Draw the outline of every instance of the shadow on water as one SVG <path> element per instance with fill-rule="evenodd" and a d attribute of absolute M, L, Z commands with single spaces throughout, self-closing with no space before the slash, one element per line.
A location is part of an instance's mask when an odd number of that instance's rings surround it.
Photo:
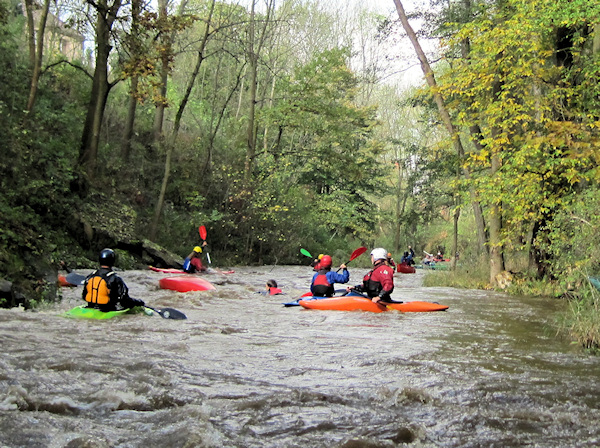
<path fill-rule="evenodd" d="M 63 290 L 64 300 L 53 308 L 38 312 L 0 310 L 0 337 L 3 355 L 0 359 L 0 446 L 5 447 L 372 447 L 415 446 L 436 447 L 599 446 L 599 361 L 554 335 L 553 322 L 563 303 L 549 299 L 516 298 L 493 292 L 421 287 L 420 273 L 398 276 L 394 299 L 435 301 L 451 306 L 445 313 L 374 313 L 307 310 L 281 305 L 307 291 L 312 272 L 306 266 L 237 267 L 234 274 L 205 276 L 217 287 L 214 291 L 179 293 L 158 289 L 158 279 L 167 275 L 149 271 L 129 271 L 122 273 L 133 295 L 156 307 L 173 307 L 186 313 L 188 320 L 178 321 L 132 314 L 105 321 L 68 320 L 60 314 L 80 302 L 81 288 Z M 276 278 L 285 295 L 271 296 L 259 294 L 268 278 Z M 359 283 L 365 270 L 353 270 L 350 284 Z"/>

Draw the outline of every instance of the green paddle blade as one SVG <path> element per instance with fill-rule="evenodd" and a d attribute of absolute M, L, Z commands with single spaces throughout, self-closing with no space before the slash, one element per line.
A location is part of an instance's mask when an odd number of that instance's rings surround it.
<path fill-rule="evenodd" d="M 306 250 L 302 248 L 300 250 L 301 254 L 302 254 L 308 257 L 312 258 L 312 255 Z"/>

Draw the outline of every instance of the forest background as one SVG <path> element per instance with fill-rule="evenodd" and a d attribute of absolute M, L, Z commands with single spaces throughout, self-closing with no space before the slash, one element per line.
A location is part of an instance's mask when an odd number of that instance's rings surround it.
<path fill-rule="evenodd" d="M 0 185 L 0 276 L 21 288 L 28 304 L 56 297 L 51 280 L 61 266 L 93 267 L 98 250 L 108 245 L 118 250 L 121 269 L 148 263 L 146 248 L 155 243 L 182 257 L 199 242 L 198 225 L 208 228 L 211 254 L 221 265 L 306 263 L 298 249 L 331 254 L 341 262 L 357 246 L 384 246 L 398 259 L 407 246 L 452 257 L 452 271 L 443 281 L 487 288 L 510 284 L 511 292 L 569 296 L 573 313 L 566 326 L 581 329 L 584 345 L 598 346 L 598 327 L 588 323 L 597 314 L 597 295 L 587 280 L 600 272 L 597 254 L 600 216 L 598 136 L 600 125 L 600 4 L 590 0 L 459 0 L 410 3 L 408 14 L 400 0 L 390 0 L 387 10 L 382 4 L 291 0 L 249 0 L 243 3 L 209 0 L 148 3 L 138 0 L 0 1 Z"/>

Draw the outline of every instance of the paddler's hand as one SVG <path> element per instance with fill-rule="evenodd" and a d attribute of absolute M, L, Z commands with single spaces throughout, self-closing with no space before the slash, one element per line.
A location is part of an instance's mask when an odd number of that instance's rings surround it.
<path fill-rule="evenodd" d="M 377 296 L 375 297 L 373 297 L 372 300 L 374 303 L 378 303 L 381 299 L 381 297 Z"/>
<path fill-rule="evenodd" d="M 340 269 L 347 269 L 347 268 L 346 264 L 341 264 L 340 267 Z"/>
<path fill-rule="evenodd" d="M 145 302 L 143 300 L 139 299 L 130 298 L 133 305 L 131 306 L 138 306 L 142 307 L 145 306 Z"/>

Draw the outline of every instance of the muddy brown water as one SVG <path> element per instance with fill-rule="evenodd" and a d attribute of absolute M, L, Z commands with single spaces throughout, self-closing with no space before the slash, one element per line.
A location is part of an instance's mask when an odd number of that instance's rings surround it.
<path fill-rule="evenodd" d="M 145 270 L 121 272 L 133 295 L 156 307 L 173 307 L 187 314 L 188 321 L 167 320 L 158 316 L 130 315 L 104 321 L 71 320 L 60 315 L 80 302 L 81 288 L 63 289 L 63 301 L 41 311 L 0 310 L 0 447 L 332 447 L 361 448 L 407 446 L 430 447 L 588 447 L 600 445 L 600 360 L 554 334 L 553 324 L 564 303 L 551 299 L 511 297 L 495 292 L 422 287 L 422 272 L 397 276 L 394 299 L 436 301 L 451 306 L 447 312 L 425 313 L 315 311 L 281 305 L 307 291 L 311 275 L 309 268 L 296 266 L 237 267 L 232 275 L 205 275 L 217 288 L 213 291 L 179 293 L 158 289 L 158 279 L 168 275 Z M 269 296 L 258 294 L 269 277 L 277 279 L 286 296 Z M 359 282 L 366 269 L 351 269 L 351 284 Z"/>

